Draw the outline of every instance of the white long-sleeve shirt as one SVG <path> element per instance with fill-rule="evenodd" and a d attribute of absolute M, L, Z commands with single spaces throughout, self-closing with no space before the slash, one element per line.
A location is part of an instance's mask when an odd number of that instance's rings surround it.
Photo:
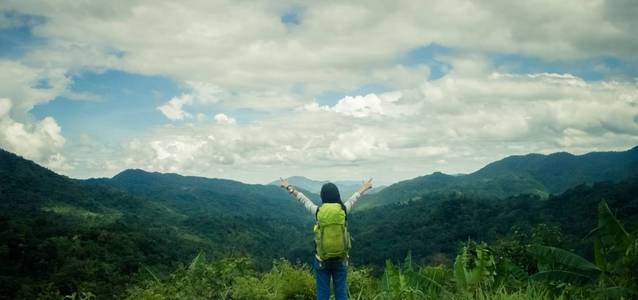
<path fill-rule="evenodd" d="M 295 198 L 302 204 L 303 204 L 307 211 L 308 211 L 314 216 L 315 216 L 318 208 L 318 206 L 305 196 L 302 192 L 298 191 L 297 190 L 297 194 Z M 362 194 L 357 191 L 344 203 L 344 205 L 346 209 L 346 214 L 350 214 L 349 213 L 352 207 L 359 199 L 361 195 Z"/>

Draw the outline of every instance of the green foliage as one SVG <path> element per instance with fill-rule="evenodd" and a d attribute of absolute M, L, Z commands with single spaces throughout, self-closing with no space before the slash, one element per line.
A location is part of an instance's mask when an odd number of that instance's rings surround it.
<path fill-rule="evenodd" d="M 629 228 L 638 228 L 638 177 L 618 183 L 601 183 L 590 186 L 579 186 L 560 195 L 551 196 L 545 200 L 529 195 L 521 195 L 501 200 L 476 197 L 468 195 L 422 195 L 422 199 L 403 204 L 391 205 L 354 212 L 349 218 L 349 230 L 354 238 L 351 256 L 356 264 L 382 266 L 386 259 L 401 260 L 408 251 L 412 251 L 414 259 L 418 261 L 432 261 L 434 255 L 441 255 L 452 261 L 457 253 L 457 242 L 469 239 L 495 244 L 500 240 L 513 240 L 525 241 L 521 245 L 532 243 L 573 250 L 577 254 L 588 258 L 592 250 L 592 241 L 582 239 L 587 233 L 597 226 L 598 218 L 596 211 L 601 198 L 609 199 L 609 207 L 613 209 Z M 533 272 L 535 267 L 529 265 L 529 258 L 518 257 L 512 261 L 527 272 Z"/>
<path fill-rule="evenodd" d="M 288 262 L 311 258 L 311 218 L 279 188 L 242 184 L 238 182 L 130 170 L 113 178 L 81 181 L 60 176 L 33 163 L 0 151 L 0 299 L 110 299 L 126 297 L 135 299 L 314 299 L 314 279 L 308 265 Z M 638 180 L 634 178 L 621 182 L 578 186 L 560 195 L 553 195 L 545 199 L 536 195 L 520 195 L 503 199 L 485 196 L 478 191 L 494 188 L 506 194 L 526 187 L 515 178 L 510 180 L 505 173 L 494 181 L 494 186 L 472 183 L 469 190 L 456 189 L 453 176 L 438 174 L 427 180 L 443 189 L 438 193 L 424 193 L 417 181 L 404 191 L 388 187 L 389 195 L 412 195 L 403 203 L 363 211 L 349 217 L 349 227 L 354 238 L 353 264 L 368 267 L 348 269 L 350 299 L 491 299 L 604 298 L 615 299 L 636 297 L 638 289 L 638 232 L 627 232 L 619 219 L 629 228 L 638 227 Z M 413 254 L 398 265 L 392 264 L 411 250 Z M 581 238 L 593 227 L 589 240 Z M 601 198 L 610 199 L 608 204 L 598 204 Z M 484 241 L 464 243 L 459 250 L 458 241 Z M 457 256 L 455 264 L 447 263 Z"/>
<path fill-rule="evenodd" d="M 472 292 L 481 287 L 490 287 L 494 283 L 496 276 L 496 262 L 490 250 L 485 243 L 477 243 L 469 240 L 462 248 L 460 253 L 457 256 L 454 263 L 454 277 L 459 291 Z"/>
<path fill-rule="evenodd" d="M 577 255 L 565 250 L 553 247 L 537 245 L 531 245 L 528 250 L 538 259 L 539 269 L 541 272 L 551 270 L 575 270 L 593 274 L 597 274 L 602 271 L 595 265 L 583 258 Z"/>
<path fill-rule="evenodd" d="M 274 263 L 271 272 L 255 276 L 241 277 L 236 280 L 232 288 L 232 294 L 234 299 L 270 299 L 274 300 L 295 299 L 311 299 L 315 296 L 314 279 L 309 268 L 305 265 L 293 265 L 284 260 L 279 260 Z"/>
<path fill-rule="evenodd" d="M 598 266 L 605 272 L 617 272 L 622 265 L 622 261 L 633 242 L 631 237 L 613 214 L 605 201 L 602 201 L 598 208 L 598 226 L 588 234 L 594 236 L 594 250 L 595 260 Z"/>
<path fill-rule="evenodd" d="M 368 299 L 374 299 L 379 288 L 379 283 L 377 279 L 373 277 L 370 268 L 358 268 L 348 267 L 348 284 L 349 294 L 351 299 L 359 300 Z"/>
<path fill-rule="evenodd" d="M 637 293 L 636 286 L 632 271 L 635 266 L 635 258 L 632 250 L 635 242 L 611 211 L 605 201 L 601 201 L 598 207 L 598 226 L 589 234 L 594 236 L 594 248 L 595 264 L 579 256 L 568 251 L 552 247 L 537 245 L 530 246 L 529 250 L 538 260 L 540 272 L 533 275 L 532 279 L 545 281 L 551 285 L 561 289 L 572 284 L 588 284 L 592 286 L 587 293 L 602 298 L 627 298 Z"/>
<path fill-rule="evenodd" d="M 381 291 L 376 298 L 385 299 L 427 299 L 438 298 L 442 295 L 449 293 L 446 289 L 444 285 L 449 277 L 449 273 L 444 266 L 430 266 L 424 267 L 414 266 L 409 253 L 402 266 L 395 266 L 390 260 L 386 261 L 386 266 L 381 279 Z"/>
<path fill-rule="evenodd" d="M 205 259 L 204 255 L 199 253 L 188 266 L 182 265 L 178 267 L 177 271 L 172 274 L 165 280 L 149 280 L 134 288 L 129 289 L 127 299 L 230 299 L 232 285 L 235 279 L 248 274 L 254 272 L 251 262 L 245 258 L 230 258 L 209 262 Z"/>
<path fill-rule="evenodd" d="M 311 217 L 284 192 L 276 188 L 229 181 L 156 174 L 129 172 L 113 182 L 106 179 L 79 181 L 58 175 L 29 161 L 0 150 L 0 299 L 27 299 L 53 297 L 91 292 L 103 299 L 118 298 L 125 292 L 126 286 L 138 282 L 148 275 L 147 268 L 161 277 L 192 258 L 200 250 L 216 258 L 241 255 L 254 257 L 258 269 L 268 269 L 273 258 L 284 256 L 293 260 L 310 256 L 312 250 L 302 241 L 310 239 Z"/>
<path fill-rule="evenodd" d="M 638 146 L 623 152 L 595 152 L 577 156 L 564 152 L 547 155 L 533 154 L 518 156 L 511 156 L 492 163 L 473 173 L 460 175 L 449 175 L 438 172 L 393 184 L 376 194 L 370 196 L 362 203 L 362 207 L 370 208 L 390 204 L 401 203 L 423 198 L 427 195 L 435 194 L 439 196 L 447 194 L 461 194 L 484 198 L 503 198 L 523 194 L 535 195 L 541 198 L 545 198 L 552 194 L 562 193 L 568 189 L 581 184 L 588 184 L 605 181 L 617 181 L 638 175 Z"/>

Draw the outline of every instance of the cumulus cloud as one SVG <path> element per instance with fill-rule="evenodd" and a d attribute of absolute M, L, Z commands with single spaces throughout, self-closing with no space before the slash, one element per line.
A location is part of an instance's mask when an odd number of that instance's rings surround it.
<path fill-rule="evenodd" d="M 236 120 L 234 118 L 230 117 L 225 114 L 221 113 L 214 115 L 214 118 L 217 124 L 224 125 L 231 125 L 236 124 Z"/>
<path fill-rule="evenodd" d="M 354 96 L 356 97 L 347 96 L 338 101 L 338 103 L 334 106 L 333 111 L 347 115 L 351 115 L 355 117 L 363 117 L 368 116 L 374 114 L 383 114 L 383 110 L 381 106 L 381 100 L 374 94 L 370 94 L 363 96 Z"/>
<path fill-rule="evenodd" d="M 48 102 L 52 100 L 57 96 L 67 92 L 67 87 L 72 83 L 71 79 L 67 76 L 65 70 L 56 68 L 52 69 L 31 67 L 20 62 L 0 59 L 0 91 L 0 97 L 4 97 L 10 99 L 14 99 L 13 104 L 10 112 L 11 116 L 20 120 L 25 120 L 28 112 L 36 105 Z"/>
<path fill-rule="evenodd" d="M 55 119 L 51 117 L 46 117 L 41 120 L 35 120 L 29 115 L 29 111 L 36 105 L 49 102 L 59 95 L 66 95 L 70 97 L 83 98 L 68 91 L 68 86 L 73 82 L 66 74 L 65 70 L 56 68 L 40 68 L 32 67 L 16 61 L 0 60 L 0 87 L 0 147 L 41 163 L 57 171 L 67 171 L 72 169 L 72 165 L 68 163 L 62 153 L 65 141 L 62 131 Z"/>
<path fill-rule="evenodd" d="M 195 101 L 205 104 L 209 104 L 214 103 L 219 101 L 219 95 L 223 93 L 223 90 L 217 86 L 213 84 L 205 82 L 193 81 L 188 81 L 187 84 L 192 91 L 192 96 Z"/>
<path fill-rule="evenodd" d="M 303 13 L 295 26 L 282 25 L 281 17 L 292 3 L 201 1 L 181 5 L 172 1 L 58 2 L 8 0 L 3 6 L 16 12 L 44 16 L 44 22 L 30 25 L 35 36 L 46 39 L 45 44 L 24 54 L 18 62 L 0 60 L 2 96 L 13 100 L 1 105 L 3 145 L 14 145 L 13 137 L 21 135 L 30 141 L 34 136 L 55 146 L 48 150 L 33 141 L 34 156 L 61 165 L 69 163 L 56 155 L 63 139 L 54 118 L 29 122 L 28 113 L 33 107 L 67 91 L 69 70 L 95 70 L 116 69 L 137 74 L 166 76 L 182 84 L 185 91 L 156 108 L 172 121 L 197 119 L 199 123 L 175 123 L 144 131 L 104 159 L 105 171 L 137 166 L 160 171 L 237 178 L 253 181 L 270 181 L 274 174 L 303 174 L 346 179 L 371 176 L 393 180 L 415 176 L 439 169 L 450 172 L 468 172 L 498 158 L 515 153 L 623 149 L 638 143 L 638 87 L 635 80 L 615 81 L 610 79 L 588 81 L 575 75 L 540 72 L 517 74 L 494 69 L 484 55 L 498 53 L 528 56 L 546 61 L 612 57 L 622 63 L 638 61 L 635 31 L 634 4 L 624 1 L 587 1 L 537 2 L 456 0 L 428 2 L 426 10 L 422 1 L 404 1 L 377 3 L 309 2 L 302 5 Z M 451 54 L 436 58 L 449 66 L 448 74 L 436 80 L 427 80 L 432 72 L 426 64 L 405 65 L 402 60 L 411 51 L 434 43 L 454 50 Z M 312 100 L 325 91 L 352 91 L 370 83 L 382 85 L 390 91 L 367 94 L 350 94 L 333 105 L 320 105 Z M 226 114 L 215 114 L 213 123 L 197 108 L 214 106 L 231 115 L 238 109 L 260 110 L 265 113 L 253 122 L 239 123 Z"/>
<path fill-rule="evenodd" d="M 396 116 L 402 114 L 409 114 L 409 108 L 405 105 L 398 103 L 402 96 L 401 90 L 395 92 L 383 93 L 379 95 L 372 93 L 366 95 L 346 96 L 342 98 L 333 106 L 324 105 L 322 106 L 315 102 L 304 105 L 304 109 L 311 112 L 324 111 L 333 112 L 357 118 L 361 118 L 379 115 L 385 115 Z"/>
<path fill-rule="evenodd" d="M 231 97 L 237 92 L 263 96 L 275 93 L 282 99 L 293 84 L 302 83 L 306 94 L 311 97 L 327 89 L 352 89 L 376 80 L 401 88 L 425 78 L 429 73 L 427 66 L 411 68 L 396 64 L 396 60 L 413 49 L 434 43 L 471 52 L 489 53 L 500 52 L 528 55 L 551 60 L 612 56 L 636 62 L 638 42 L 632 30 L 633 16 L 624 12 L 636 9 L 633 3 L 618 1 L 563 1 L 559 4 L 497 1 L 478 3 L 469 0 L 437 1 L 425 4 L 421 1 L 398 1 L 390 4 L 313 2 L 304 3 L 302 19 L 292 29 L 281 22 L 281 15 L 297 3 L 255 3 L 211 1 L 180 4 L 169 1 L 119 1 L 106 3 L 66 1 L 51 3 L 21 0 L 5 2 L 5 8 L 26 14 L 45 16 L 47 21 L 34 25 L 34 34 L 49 40 L 45 46 L 25 54 L 25 59 L 35 64 L 68 68 L 112 68 L 140 74 L 165 75 L 184 83 L 199 82 L 226 90 L 229 104 L 240 105 L 247 97 Z M 257 101 L 247 100 L 243 107 L 253 106 Z"/>
<path fill-rule="evenodd" d="M 192 115 L 184 110 L 184 107 L 195 104 L 211 104 L 218 101 L 218 95 L 224 92 L 220 88 L 210 83 L 193 81 L 188 81 L 187 85 L 190 90 L 190 92 L 170 99 L 167 103 L 161 106 L 157 107 L 167 118 L 174 121 L 177 120 L 182 120 L 186 118 L 192 118 Z M 197 115 L 198 119 L 202 119 L 201 115 Z"/>
<path fill-rule="evenodd" d="M 0 145 L 7 150 L 17 153 L 29 159 L 35 160 L 59 171 L 66 171 L 72 168 L 66 163 L 64 158 L 60 152 L 65 143 L 65 139 L 61 133 L 61 129 L 55 120 L 51 117 L 47 117 L 38 122 L 32 124 L 19 122 L 12 119 L 9 115 L 12 105 L 12 100 L 5 98 L 0 98 Z"/>
<path fill-rule="evenodd" d="M 353 131 L 339 134 L 336 140 L 331 143 L 328 148 L 332 157 L 338 160 L 347 160 L 352 161 L 360 159 L 366 159 L 371 157 L 380 151 L 384 151 L 388 150 L 388 145 L 381 141 L 379 141 L 371 134 L 360 128 Z"/>
<path fill-rule="evenodd" d="M 182 95 L 177 97 L 174 97 L 170 100 L 164 105 L 158 107 L 157 109 L 161 111 L 168 119 L 173 120 L 181 120 L 185 118 L 190 118 L 191 114 L 188 113 L 183 110 L 183 106 L 193 103 L 193 95 Z"/>
<path fill-rule="evenodd" d="M 179 154 L 185 151 L 178 147 L 163 147 L 184 159 L 176 163 L 187 173 L 239 178 L 259 182 L 267 181 L 273 173 L 288 174 L 301 173 L 320 177 L 358 178 L 368 174 L 382 180 L 413 177 L 437 170 L 454 173 L 471 171 L 507 155 L 534 152 L 548 153 L 557 151 L 586 152 L 594 150 L 625 149 L 638 143 L 638 83 L 609 81 L 588 82 L 572 74 L 537 73 L 527 74 L 497 73 L 479 61 L 469 65 L 465 58 L 449 60 L 454 70 L 441 79 L 422 82 L 418 87 L 380 94 L 346 96 L 333 106 L 319 106 L 315 101 L 294 113 L 275 114 L 254 124 L 245 124 L 233 126 L 167 127 L 140 141 L 140 148 L 153 149 L 153 141 L 159 139 L 170 141 L 186 139 L 196 151 Z M 161 153 L 156 151 L 144 161 L 161 170 L 170 169 L 169 165 L 154 165 Z M 233 166 L 221 173 L 217 170 L 229 164 Z"/>

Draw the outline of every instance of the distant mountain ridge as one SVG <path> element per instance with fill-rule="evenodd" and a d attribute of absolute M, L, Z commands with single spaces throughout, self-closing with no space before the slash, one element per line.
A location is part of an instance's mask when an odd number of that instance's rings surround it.
<path fill-rule="evenodd" d="M 149 172 L 139 169 L 129 169 L 123 171 L 111 178 L 89 179 L 84 184 L 110 186 L 124 190 L 132 194 L 158 201 L 178 211 L 192 215 L 201 215 L 218 214 L 228 216 L 240 216 L 284 218 L 299 222 L 311 220 L 303 212 L 303 208 L 294 201 L 280 188 L 272 185 L 249 184 L 227 179 L 209 178 L 194 176 L 184 176 L 172 173 Z"/>
<path fill-rule="evenodd" d="M 200 251 L 219 257 L 231 255 L 249 255 L 254 258 L 257 266 L 266 267 L 276 258 L 302 259 L 311 256 L 312 247 L 308 247 L 312 217 L 282 189 L 272 186 L 243 184 L 237 181 L 145 172 L 141 170 L 127 170 L 111 178 L 79 180 L 60 175 L 10 152 L 0 149 L 0 279 L 0 299 L 37 299 L 38 287 L 55 280 L 55 288 L 68 295 L 76 290 L 80 284 L 89 286 L 92 292 L 118 299 L 127 284 L 151 270 L 155 272 L 164 268 L 174 269 L 177 264 L 189 260 Z"/>
<path fill-rule="evenodd" d="M 418 199 L 425 194 L 434 193 L 453 193 L 502 198 L 520 194 L 535 194 L 544 198 L 551 194 L 557 194 L 577 185 L 605 181 L 611 181 L 616 182 L 628 177 L 638 175 L 638 146 L 626 151 L 593 152 L 581 155 L 575 155 L 564 152 L 560 152 L 547 155 L 539 154 L 533 154 L 510 156 L 498 161 L 489 164 L 475 172 L 469 174 L 449 175 L 438 172 L 393 184 L 376 194 L 370 195 L 362 202 L 361 206 L 367 208 L 381 205 Z"/>
<path fill-rule="evenodd" d="M 316 194 L 319 194 L 322 186 L 326 183 L 331 182 L 326 180 L 323 181 L 315 180 L 302 176 L 294 176 L 287 178 L 290 184 L 296 187 L 301 188 Z M 351 180 L 353 181 L 347 180 L 349 181 L 332 181 L 339 189 L 342 198 L 346 199 L 360 188 L 363 182 Z M 378 186 L 374 185 L 373 181 L 373 188 L 366 192 L 366 194 L 373 194 L 378 192 L 384 189 L 386 187 L 384 185 Z M 281 181 L 276 180 L 269 183 L 269 185 L 279 185 Z"/>
<path fill-rule="evenodd" d="M 121 295 L 125 287 L 151 271 L 173 268 L 201 251 L 216 257 L 250 254 L 258 265 L 268 265 L 274 258 L 285 257 L 292 261 L 312 258 L 312 216 L 277 186 L 246 184 L 237 181 L 133 170 L 125 170 L 111 178 L 79 180 L 60 175 L 12 153 L 0 149 L 0 279 L 0 297 L 37 299 L 38 288 L 49 284 L 68 295 L 85 285 L 99 295 Z M 596 152 L 578 156 L 564 153 L 546 155 L 534 154 L 507 157 L 468 175 L 447 175 L 439 172 L 394 184 L 375 194 L 367 195 L 358 203 L 349 225 L 356 238 L 353 252 L 356 263 L 383 263 L 386 258 L 398 259 L 411 249 L 420 259 L 436 253 L 453 254 L 456 243 L 469 237 L 492 240 L 507 233 L 514 224 L 529 227 L 538 222 L 560 223 L 577 243 L 593 225 L 596 203 L 603 197 L 634 226 L 638 209 L 636 196 L 638 172 L 638 147 L 623 152 Z M 581 184 L 602 181 L 622 182 L 625 177 L 631 178 L 620 183 L 606 183 L 587 186 Z M 303 190 L 315 202 L 319 197 L 310 190 Z M 562 193 L 564 188 L 572 191 L 541 200 L 545 195 Z M 361 208 L 385 205 L 391 205 L 368 209 Z"/>

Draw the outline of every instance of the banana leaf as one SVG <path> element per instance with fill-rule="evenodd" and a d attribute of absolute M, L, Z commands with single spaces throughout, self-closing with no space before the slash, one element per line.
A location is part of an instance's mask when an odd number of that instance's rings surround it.
<path fill-rule="evenodd" d="M 564 269 L 564 268 L 583 271 L 598 273 L 602 271 L 599 267 L 580 256 L 565 250 L 553 247 L 537 245 L 531 245 L 528 249 L 529 252 L 538 259 L 540 263 L 546 264 L 551 266 L 555 269 Z M 560 265 L 562 268 L 555 268 Z"/>
<path fill-rule="evenodd" d="M 583 274 L 570 271 L 560 270 L 552 270 L 548 271 L 542 271 L 535 274 L 529 277 L 530 279 L 538 281 L 556 281 L 578 283 L 583 283 L 590 282 L 594 280 L 594 278 L 588 276 Z"/>

